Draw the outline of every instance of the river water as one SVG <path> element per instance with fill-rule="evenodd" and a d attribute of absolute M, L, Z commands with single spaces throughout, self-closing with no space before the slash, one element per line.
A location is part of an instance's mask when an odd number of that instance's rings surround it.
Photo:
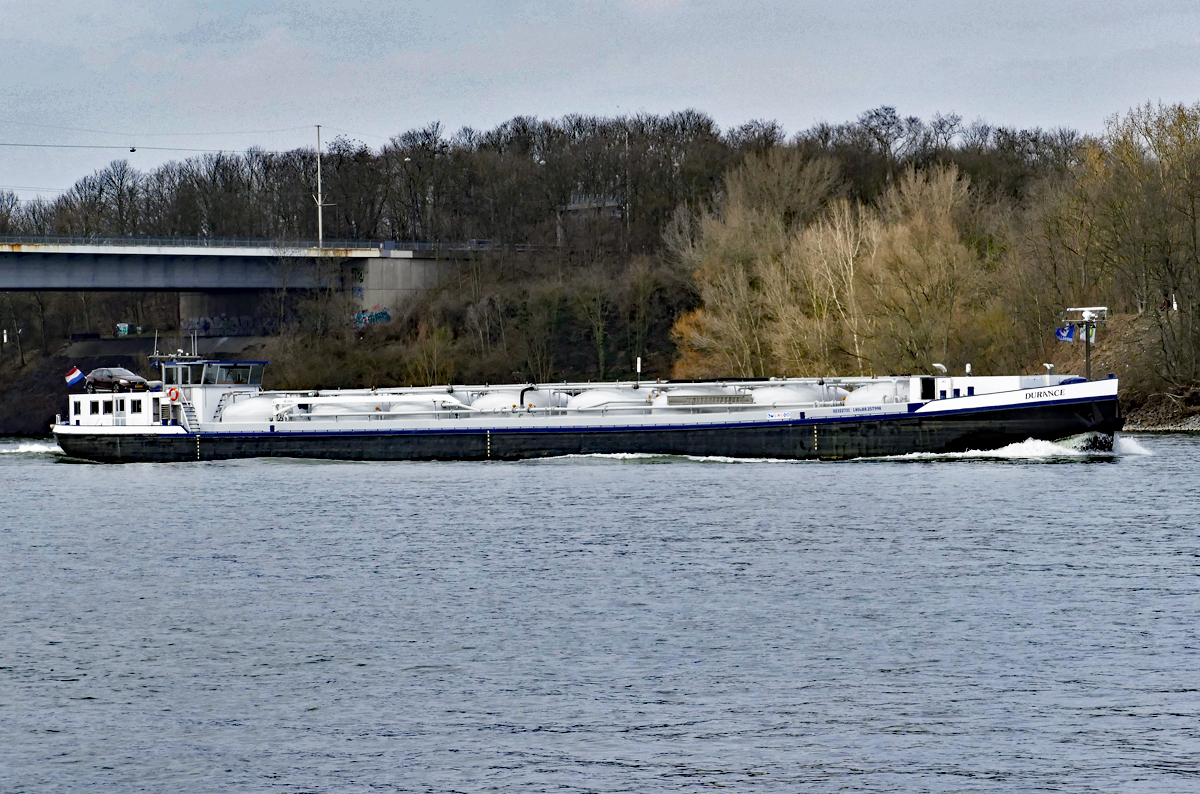
<path fill-rule="evenodd" d="M 1125 436 L 1108 456 L 1032 441 L 986 456 L 920 456 L 884 461 L 781 463 L 634 457 L 510 463 L 332 463 L 266 460 L 168 465 L 90 465 L 65 462 L 45 441 L 0 440 L 0 791 L 678 791 L 718 787 L 767 791 L 1040 791 L 1182 792 L 1200 790 L 1200 437 Z"/>

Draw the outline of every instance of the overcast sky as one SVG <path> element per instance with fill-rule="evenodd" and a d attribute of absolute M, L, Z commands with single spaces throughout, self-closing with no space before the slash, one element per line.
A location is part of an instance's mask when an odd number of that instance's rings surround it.
<path fill-rule="evenodd" d="M 120 156 L 142 169 L 188 154 L 147 148 L 244 149 L 252 145 L 275 150 L 314 144 L 313 124 L 378 146 L 400 131 L 438 120 L 451 132 L 466 125 L 485 129 L 516 115 L 617 114 L 697 108 L 726 128 L 754 118 L 777 119 L 790 134 L 821 121 L 842 122 L 883 104 L 926 118 L 938 111 L 1005 125 L 1073 128 L 1099 133 L 1107 117 L 1147 101 L 1200 102 L 1200 2 L 1064 2 L 932 0 L 815 2 L 682 0 L 392 2 L 341 0 L 272 2 L 105 0 L 74 2 L 0 0 L 0 142 L 119 147 L 114 150 L 0 147 L 0 184 L 25 197 L 49 195 Z"/>

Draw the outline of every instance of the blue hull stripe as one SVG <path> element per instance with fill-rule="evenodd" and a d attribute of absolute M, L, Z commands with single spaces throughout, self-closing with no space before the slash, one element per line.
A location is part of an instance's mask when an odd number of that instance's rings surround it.
<path fill-rule="evenodd" d="M 174 434 L 160 438 L 291 438 L 332 436 L 344 437 L 367 436 L 474 434 L 489 433 L 496 434 L 595 433 L 649 431 L 722 430 L 767 427 L 787 427 L 854 423 L 866 421 L 878 421 L 883 422 L 910 419 L 939 418 L 949 416 L 984 415 L 992 412 L 1017 410 L 1116 401 L 1117 397 L 1090 397 L 987 407 L 917 412 L 912 408 L 928 404 L 910 403 L 908 413 L 871 414 L 867 413 L 850 416 L 701 424 L 648 424 L 591 426 L 511 427 L 499 428 L 490 426 L 406 429 L 304 430 L 272 432 L 209 432 Z M 156 436 L 151 433 L 143 434 L 136 435 Z"/>

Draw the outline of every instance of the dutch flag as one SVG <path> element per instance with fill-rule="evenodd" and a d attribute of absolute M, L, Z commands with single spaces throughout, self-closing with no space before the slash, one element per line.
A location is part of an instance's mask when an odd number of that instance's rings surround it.
<path fill-rule="evenodd" d="M 70 371 L 65 375 L 65 379 L 68 386 L 73 386 L 85 379 L 85 375 L 76 367 L 72 367 Z"/>

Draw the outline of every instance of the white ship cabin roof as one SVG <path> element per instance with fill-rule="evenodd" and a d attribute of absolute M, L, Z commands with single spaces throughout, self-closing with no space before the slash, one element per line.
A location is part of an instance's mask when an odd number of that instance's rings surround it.
<path fill-rule="evenodd" d="M 212 360 L 198 361 L 161 361 L 164 387 L 177 386 L 206 386 L 261 387 L 266 361 L 226 361 Z"/>

